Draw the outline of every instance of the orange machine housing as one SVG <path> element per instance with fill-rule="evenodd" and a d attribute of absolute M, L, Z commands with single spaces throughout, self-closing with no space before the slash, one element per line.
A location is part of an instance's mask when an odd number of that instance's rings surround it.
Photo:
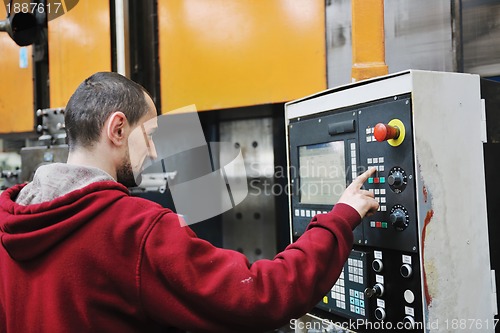
<path fill-rule="evenodd" d="M 0 133 L 19 133 L 33 131 L 34 124 L 33 87 L 32 75 L 33 71 L 31 51 L 31 47 L 27 47 L 21 51 L 21 48 L 11 39 L 7 33 L 3 32 L 0 35 L 0 71 L 1 75 L 0 84 Z M 0 8 L 0 19 L 5 19 L 7 15 L 5 6 L 1 3 Z M 21 65 L 21 52 L 26 52 L 27 57 L 24 57 L 27 62 Z"/>
<path fill-rule="evenodd" d="M 79 83 L 94 72 L 111 70 L 111 51 L 110 10 L 108 1 L 94 0 L 81 1 L 73 8 L 67 11 L 63 1 L 60 10 L 65 10 L 64 14 L 48 22 L 49 55 L 50 107 L 64 107 Z M 2 76 L 0 83 L 0 134 L 30 132 L 34 131 L 33 77 L 32 46 L 26 47 L 28 66 L 20 69 L 20 47 L 16 45 L 6 33 L 0 33 L 0 69 Z M 0 19 L 7 17 L 5 7 L 0 5 Z"/>
<path fill-rule="evenodd" d="M 48 22 L 49 40 L 49 60 L 50 94 L 51 107 L 64 107 L 72 94 L 80 83 L 94 72 L 111 70 L 111 43 L 110 20 L 110 1 L 94 0 L 81 1 L 72 9 L 63 15 Z"/>
<path fill-rule="evenodd" d="M 158 0 L 159 52 L 162 108 L 163 112 L 195 103 L 198 110 L 214 110 L 254 105 L 285 102 L 327 88 L 325 34 L 325 0 L 275 0 L 271 1 L 223 0 L 200 1 L 196 0 Z M 96 0 L 84 0 L 73 7 L 62 15 L 48 22 L 50 107 L 64 107 L 79 83 L 94 72 L 112 70 L 110 5 L 108 1 Z M 28 46 L 29 60 L 27 68 L 19 68 L 19 47 L 3 32 L 0 36 L 0 69 L 2 76 L 0 83 L 0 134 L 33 131 L 34 126 L 32 48 Z M 0 6 L 0 17 L 6 17 L 5 8 Z"/>
<path fill-rule="evenodd" d="M 325 37 L 325 0 L 275 0 L 271 1 L 223 0 L 200 1 L 196 0 L 160 0 L 158 4 L 160 45 L 161 96 L 163 112 L 187 105 L 195 104 L 198 110 L 210 110 L 288 101 L 327 88 Z"/>

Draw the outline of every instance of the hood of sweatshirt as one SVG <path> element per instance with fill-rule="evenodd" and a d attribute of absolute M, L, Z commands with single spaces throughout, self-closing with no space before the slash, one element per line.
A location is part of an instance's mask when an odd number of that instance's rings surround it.
<path fill-rule="evenodd" d="M 101 170 L 91 168 L 60 165 L 49 165 L 36 174 L 32 183 L 13 187 L 3 192 L 0 197 L 0 238 L 3 248 L 9 253 L 10 257 L 17 261 L 26 261 L 34 259 L 49 251 L 59 243 L 63 241 L 83 225 L 87 223 L 114 202 L 125 196 L 130 195 L 127 188 L 113 180 L 107 180 L 107 177 L 112 178 Z"/>

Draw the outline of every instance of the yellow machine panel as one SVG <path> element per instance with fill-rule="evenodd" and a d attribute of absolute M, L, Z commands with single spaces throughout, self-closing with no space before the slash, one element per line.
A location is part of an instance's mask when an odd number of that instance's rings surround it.
<path fill-rule="evenodd" d="M 160 40 L 160 62 L 163 112 L 190 104 L 196 104 L 198 110 L 209 110 L 288 101 L 326 88 L 325 13 L 324 0 L 212 0 L 208 1 L 190 0 L 160 0 L 158 4 Z"/>
<path fill-rule="evenodd" d="M 357 81 L 388 74 L 388 67 L 385 63 L 385 45 L 384 22 L 384 0 L 351 0 L 352 14 L 352 44 L 353 64 L 351 74 L 352 81 Z"/>
<path fill-rule="evenodd" d="M 109 1 L 94 0 L 81 1 L 72 9 L 63 15 L 48 22 L 49 38 L 50 98 L 51 107 L 61 107 L 65 106 L 69 98 L 76 88 L 85 78 L 98 71 L 111 71 L 110 10 Z"/>
<path fill-rule="evenodd" d="M 0 33 L 0 71 L 2 75 L 0 82 L 0 133 L 16 133 L 33 131 L 34 123 L 33 89 L 32 74 L 32 66 L 31 47 L 26 47 L 22 49 L 11 39 L 7 33 Z M 7 15 L 5 7 L 2 3 L 0 6 L 0 18 L 5 19 Z"/>

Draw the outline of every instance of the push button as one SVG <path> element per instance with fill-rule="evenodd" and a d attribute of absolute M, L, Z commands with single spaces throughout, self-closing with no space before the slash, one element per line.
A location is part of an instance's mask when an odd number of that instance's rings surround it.
<path fill-rule="evenodd" d="M 404 293 L 404 298 L 406 302 L 410 304 L 414 302 L 415 298 L 414 293 L 410 290 L 406 290 Z"/>
<path fill-rule="evenodd" d="M 396 139 L 400 136 L 400 131 L 398 127 L 392 126 L 387 124 L 379 123 L 375 126 L 374 131 L 374 136 L 376 140 L 380 142 L 385 141 L 392 139 Z"/>

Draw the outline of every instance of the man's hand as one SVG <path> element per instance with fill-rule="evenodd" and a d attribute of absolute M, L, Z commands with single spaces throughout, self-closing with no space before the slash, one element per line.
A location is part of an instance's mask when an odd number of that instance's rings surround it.
<path fill-rule="evenodd" d="M 360 189 L 363 185 L 371 175 L 375 172 L 376 168 L 371 168 L 356 178 L 346 189 L 338 201 L 338 203 L 343 203 L 348 205 L 352 207 L 359 213 L 362 219 L 366 215 L 370 215 L 376 212 L 380 204 L 374 199 L 374 193 L 370 192 L 371 191 Z"/>

